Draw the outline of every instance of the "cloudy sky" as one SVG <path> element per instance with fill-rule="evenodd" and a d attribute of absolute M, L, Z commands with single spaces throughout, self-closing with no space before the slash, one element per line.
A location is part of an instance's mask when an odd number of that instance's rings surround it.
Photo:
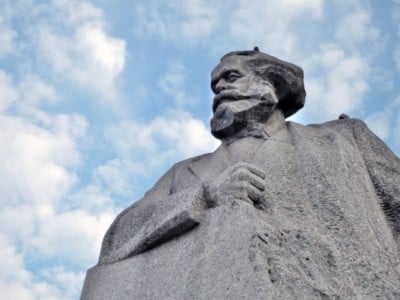
<path fill-rule="evenodd" d="M 228 0 L 224 1 L 198 0 L 111 1 L 107 0 L 0 0 L 0 289 L 0 299 L 78 299 L 86 269 L 96 263 L 102 237 L 116 214 L 141 196 L 172 163 L 197 154 L 211 151 L 219 145 L 208 132 L 211 108 L 210 72 L 224 53 L 233 50 L 251 49 L 256 45 L 263 51 L 300 65 L 304 69 L 307 94 L 306 107 L 291 119 L 301 123 L 315 123 L 335 119 L 342 113 L 362 119 L 399 155 L 400 147 L 400 1 L 334 0 Z"/>

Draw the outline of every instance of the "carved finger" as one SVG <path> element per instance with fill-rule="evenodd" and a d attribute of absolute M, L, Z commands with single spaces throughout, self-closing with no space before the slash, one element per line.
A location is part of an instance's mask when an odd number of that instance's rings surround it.
<path fill-rule="evenodd" d="M 236 163 L 236 168 L 240 169 L 244 168 L 248 170 L 252 173 L 263 179 L 266 177 L 266 172 L 257 166 L 247 163 L 242 162 L 237 164 Z"/>
<path fill-rule="evenodd" d="M 266 175 L 266 172 L 260 168 L 252 165 L 249 165 L 248 170 L 262 179 L 265 179 Z"/>
<path fill-rule="evenodd" d="M 253 186 L 253 185 L 248 184 L 246 187 L 247 189 L 247 194 L 249 199 L 255 204 L 257 204 L 261 202 L 262 200 L 262 196 L 263 196 L 261 191 Z"/>
<path fill-rule="evenodd" d="M 236 171 L 232 176 L 232 179 L 252 184 L 255 187 L 261 191 L 263 191 L 265 187 L 265 183 L 263 179 L 256 175 L 246 168 L 242 168 L 237 170 Z"/>
<path fill-rule="evenodd" d="M 252 172 L 261 177 L 263 177 L 266 175 L 264 171 L 262 169 L 255 165 L 248 163 L 242 162 L 238 162 L 240 163 L 237 163 L 233 166 L 230 168 L 233 170 L 245 168 L 243 169 L 247 169 Z"/>
<path fill-rule="evenodd" d="M 254 175 L 253 172 L 250 177 L 249 183 L 259 190 L 262 191 L 266 190 L 265 189 L 265 181 L 259 177 Z"/>
<path fill-rule="evenodd" d="M 251 172 L 247 169 L 242 167 L 237 169 L 231 174 L 231 179 L 241 181 L 248 181 L 250 180 Z"/>

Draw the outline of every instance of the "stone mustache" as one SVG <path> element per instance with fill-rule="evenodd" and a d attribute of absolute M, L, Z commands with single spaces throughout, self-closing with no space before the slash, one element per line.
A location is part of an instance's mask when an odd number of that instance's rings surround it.
<path fill-rule="evenodd" d="M 226 54 L 211 73 L 211 87 L 215 94 L 211 124 L 212 134 L 222 142 L 215 152 L 188 159 L 175 164 L 143 197 L 119 214 L 104 237 L 98 265 L 88 270 L 81 299 L 376 299 L 400 299 L 400 160 L 362 121 L 344 116 L 329 122 L 304 126 L 284 119 L 303 107 L 305 99 L 302 68 L 255 50 L 249 51 L 237 51 Z"/>

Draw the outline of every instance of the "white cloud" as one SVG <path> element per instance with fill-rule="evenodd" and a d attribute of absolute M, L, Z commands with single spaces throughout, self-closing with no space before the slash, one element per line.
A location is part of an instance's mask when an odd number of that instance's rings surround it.
<path fill-rule="evenodd" d="M 389 102 L 388 102 L 382 110 L 378 111 L 368 114 L 365 120 L 366 123 L 373 132 L 383 140 L 390 143 L 395 145 L 400 146 L 400 141 L 398 133 L 400 129 L 400 115 L 399 111 L 400 105 L 400 94 L 396 97 Z"/>
<path fill-rule="evenodd" d="M 7 299 L 28 300 L 41 299 L 76 299 L 80 293 L 84 276 L 84 272 L 75 272 L 69 271 L 62 267 L 55 267 L 42 270 L 39 274 L 34 274 L 27 270 L 23 255 L 17 251 L 17 250 L 6 236 L 0 233 L 0 255 L 2 259 L 0 263 L 0 267 L 2 271 L 0 274 L 0 299 Z"/>
<path fill-rule="evenodd" d="M 366 123 L 371 130 L 378 136 L 383 140 L 385 140 L 389 137 L 391 128 L 390 129 L 391 123 L 392 111 L 388 110 L 383 110 L 385 111 L 378 112 L 368 115 L 368 116 L 365 120 Z"/>
<path fill-rule="evenodd" d="M 182 156 L 186 157 L 200 154 L 211 151 L 219 144 L 211 135 L 209 131 L 202 121 L 194 118 L 189 114 L 183 111 L 174 110 L 157 117 L 147 124 L 143 124 L 132 122 L 125 122 L 111 129 L 108 134 L 109 137 L 119 153 L 124 156 L 130 156 L 145 151 L 149 154 L 156 154 L 162 158 L 165 155 L 169 156 L 173 153 L 177 156 Z M 158 153 L 162 149 L 167 149 L 168 153 Z"/>
<path fill-rule="evenodd" d="M 400 135 L 398 134 L 400 131 L 400 114 L 398 114 L 397 118 L 394 125 L 393 132 L 394 133 L 393 135 L 394 141 L 399 148 L 400 148 Z M 396 154 L 400 155 L 400 153 L 398 153 Z"/>
<path fill-rule="evenodd" d="M 139 123 L 131 121 L 123 122 L 111 128 L 107 131 L 107 135 L 110 145 L 114 146 L 115 157 L 103 165 L 98 167 L 95 173 L 95 177 L 99 185 L 118 194 L 123 194 L 135 193 L 133 180 L 138 177 L 145 178 L 152 177 L 157 170 L 167 168 L 177 161 L 188 157 L 206 153 L 212 151 L 218 146 L 219 142 L 213 138 L 203 122 L 182 111 L 175 110 L 157 117 L 148 123 Z"/>
<path fill-rule="evenodd" d="M 10 77 L 8 74 L 1 70 L 0 71 L 0 113 L 6 109 L 16 100 L 17 100 L 18 94 Z"/>
<path fill-rule="evenodd" d="M 57 287 L 62 291 L 64 299 L 73 299 L 77 297 L 80 293 L 82 288 L 82 284 L 84 280 L 85 274 L 84 272 L 73 272 L 68 270 L 61 266 L 50 268 L 41 271 L 40 275 L 43 279 Z"/>
<path fill-rule="evenodd" d="M 123 70 L 125 65 L 126 47 L 125 41 L 111 37 L 105 33 L 104 29 L 95 24 L 89 23 L 77 27 L 73 36 L 65 36 L 55 33 L 53 29 L 46 25 L 42 25 L 39 29 L 39 45 L 42 58 L 49 61 L 56 72 L 61 75 L 66 75 L 72 80 L 79 84 L 90 88 L 99 93 L 106 98 L 115 98 L 117 91 L 115 84 L 118 76 Z"/>
<path fill-rule="evenodd" d="M 60 115 L 48 120 L 51 131 L 33 124 L 19 117 L 5 116 L 0 116 L 0 144 L 3 145 L 0 150 L 0 192 L 3 196 L 2 199 L 8 203 L 20 203 L 24 201 L 47 203 L 58 201 L 68 190 L 76 180 L 75 175 L 68 169 L 77 165 L 81 159 L 74 143 L 79 136 L 74 135 L 83 133 L 86 122 L 81 116 L 72 116 Z"/>
<path fill-rule="evenodd" d="M 175 145 L 177 153 L 179 153 L 187 157 L 201 154 L 212 151 L 220 143 L 212 137 L 209 131 L 205 126 L 202 121 L 191 117 L 191 116 L 184 113 L 177 112 L 176 115 L 169 116 L 172 119 L 166 118 L 156 118 L 150 125 L 153 136 L 160 135 L 160 139 L 166 139 L 170 141 Z"/>
<path fill-rule="evenodd" d="M 22 255 L 18 254 L 16 250 L 8 239 L 4 234 L 0 233 L 0 249 L 2 260 L 1 259 L 2 272 L 0 272 L 0 278 L 1 278 L 0 282 L 16 282 L 14 281 L 25 283 L 29 282 L 31 279 L 31 274 L 25 270 L 24 261 Z"/>
<path fill-rule="evenodd" d="M 95 100 L 115 98 L 118 92 L 118 77 L 125 67 L 126 41 L 110 36 L 103 12 L 87 1 L 57 0 L 42 3 L 23 1 L 9 1 L 0 5 L 0 59 L 10 54 L 13 74 L 0 70 L 0 171 L 0 254 L 1 258 L 0 299 L 78 299 L 84 276 L 83 269 L 95 263 L 99 253 L 101 241 L 116 212 L 109 193 L 90 181 L 85 188 L 79 185 L 80 168 L 83 161 L 81 150 L 83 138 L 87 138 L 88 121 L 81 115 L 72 113 L 58 113 L 59 109 L 64 110 L 67 106 L 61 107 L 61 100 L 69 96 L 56 86 L 61 83 L 63 87 L 77 85 L 96 92 Z M 3 68 L 9 67 L 7 62 Z"/>
<path fill-rule="evenodd" d="M 183 7 L 184 14 L 185 18 L 181 25 L 181 31 L 183 38 L 187 38 L 191 40 L 200 39 L 205 38 L 210 35 L 215 26 L 217 25 L 218 19 L 217 15 L 215 11 L 215 5 L 212 5 L 209 1 L 208 3 L 203 0 L 189 0 L 184 2 Z M 176 2 L 176 8 L 178 12 L 182 4 L 181 2 Z"/>
<path fill-rule="evenodd" d="M 31 280 L 31 274 L 27 271 L 25 269 L 24 263 L 22 255 L 17 253 L 14 247 L 7 238 L 8 237 L 0 233 L 0 254 L 2 258 L 0 264 L 1 268 L 0 277 L 0 299 L 19 299 L 23 300 L 28 299 L 34 299 L 33 295 L 29 288 Z"/>
<path fill-rule="evenodd" d="M 73 210 L 57 213 L 53 206 L 28 203 L 23 205 L 6 207 L 0 210 L 0 223 L 2 230 L 0 234 L 0 253 L 3 259 L 0 264 L 2 271 L 0 278 L 0 296 L 7 291 L 2 290 L 2 284 L 9 284 L 14 285 L 15 289 L 26 294 L 26 299 L 30 299 L 28 295 L 43 295 L 31 298 L 48 299 L 51 293 L 53 299 L 74 299 L 79 295 L 83 282 L 84 275 L 82 271 L 77 272 L 70 270 L 87 266 L 94 265 L 98 256 L 102 239 L 111 222 L 115 217 L 115 212 L 109 209 L 100 213 L 92 214 L 83 210 Z M 29 257 L 30 261 L 46 262 L 46 266 L 36 269 L 35 273 L 31 273 L 24 264 L 24 259 Z M 52 259 L 64 265 L 57 265 Z M 19 245 L 20 253 L 15 245 Z M 13 226 L 17 222 L 19 226 Z"/>
<path fill-rule="evenodd" d="M 23 57 L 24 61 L 19 63 L 24 71 L 30 73 L 32 66 L 39 65 L 46 69 L 46 75 L 53 71 L 57 77 L 70 80 L 74 83 L 97 93 L 103 98 L 110 99 L 115 99 L 118 92 L 117 79 L 124 69 L 126 58 L 126 42 L 109 34 L 108 24 L 102 11 L 88 1 L 68 0 L 53 0 L 46 3 L 38 3 L 23 0 L 19 1 L 6 2 L 2 8 L 2 12 L 7 11 L 4 17 L 0 14 L 0 55 L 12 54 L 19 58 Z M 17 35 L 10 26 L 15 24 L 19 24 Z"/>
<path fill-rule="evenodd" d="M 7 207 L 0 210 L 0 222 L 2 230 L 0 234 L 0 254 L 2 258 L 0 265 L 2 271 L 0 277 L 0 299 L 20 299 L 15 297 L 8 298 L 4 296 L 15 292 L 22 299 L 73 299 L 78 296 L 82 287 L 84 275 L 82 271 L 71 270 L 95 264 L 99 253 L 102 239 L 111 222 L 115 217 L 115 213 L 110 210 L 96 214 L 92 214 L 82 210 L 74 210 L 58 213 L 49 205 L 37 205 L 28 203 L 24 205 Z M 36 268 L 34 274 L 26 268 L 24 261 L 28 256 L 30 261 L 46 262 L 45 267 Z M 10 285 L 11 291 L 5 288 Z M 17 221 L 18 226 L 14 226 Z"/>
<path fill-rule="evenodd" d="M 234 11 L 230 18 L 229 23 L 231 34 L 234 38 L 247 42 L 247 44 L 258 45 L 263 49 L 267 49 L 268 52 L 290 54 L 297 48 L 298 38 L 295 33 L 295 21 L 305 15 L 309 18 L 318 19 L 322 16 L 324 1 L 320 0 L 306 0 L 300 1 L 290 0 L 280 1 L 282 0 L 265 1 L 259 0 L 248 2 L 250 1 L 240 0 L 238 6 Z"/>
<path fill-rule="evenodd" d="M 72 299 L 80 292 L 74 289 L 74 296 L 61 292 L 58 286 L 42 280 L 28 270 L 24 261 L 25 257 L 45 259 L 50 259 L 52 255 L 57 258 L 72 261 L 78 264 L 83 261 L 93 263 L 98 253 L 101 238 L 114 215 L 112 212 L 94 215 L 76 210 L 66 213 L 59 213 L 60 201 L 64 199 L 76 181 L 77 177 L 75 170 L 81 162 L 81 156 L 78 149 L 78 140 L 86 134 L 87 121 L 80 115 L 49 114 L 36 108 L 42 101 L 57 101 L 57 94 L 54 88 L 35 75 L 25 75 L 20 82 L 13 82 L 8 74 L 0 71 L 0 97 L 3 101 L 0 116 L 0 189 L 1 196 L 0 213 L 0 250 L 2 258 L 2 275 L 0 275 L 0 299 Z M 13 115 L 4 110 L 13 106 Z M 72 245 L 78 248 L 71 251 L 66 250 Z M 76 255 L 81 252 L 85 255 Z"/>
<path fill-rule="evenodd" d="M 394 25 L 397 26 L 398 30 L 400 30 L 399 22 L 400 18 L 400 5 L 396 5 L 399 4 L 400 4 L 400 2 L 397 1 L 396 3 L 396 0 L 394 4 L 391 8 L 391 15 L 393 22 Z"/>
<path fill-rule="evenodd" d="M 394 59 L 396 66 L 397 70 L 400 71 L 400 46 L 398 46 L 395 51 L 394 54 Z"/>
<path fill-rule="evenodd" d="M 19 245 L 27 257 L 48 260 L 54 258 L 77 265 L 87 265 L 94 264 L 99 251 L 102 237 L 115 215 L 111 201 L 103 201 L 99 210 L 99 203 L 77 205 L 76 201 L 69 204 L 59 202 L 66 199 L 77 179 L 76 168 L 81 162 L 81 155 L 78 149 L 78 142 L 86 133 L 87 122 L 81 115 L 50 115 L 37 109 L 31 110 L 37 115 L 26 118 L 3 114 L 0 118 L 0 190 L 2 197 L 0 212 L 1 235 L 7 235 L 11 247 L 3 249 L 0 244 L 0 250 L 16 249 L 14 245 Z M 5 290 L 0 287 L 0 294 L 14 293 L 24 299 L 48 298 L 61 299 L 58 288 L 45 282 L 37 282 L 31 276 L 26 284 L 20 277 L 9 283 L 10 289 Z M 23 102 L 25 95 L 33 102 L 46 98 L 52 99 L 54 95 L 51 88 L 37 78 L 12 86 L 6 75 L 2 74 L 12 95 L 16 94 L 21 95 L 21 99 L 14 100 Z M 95 199 L 94 191 L 90 195 L 90 190 L 82 190 L 80 195 L 75 195 L 71 200 L 87 200 L 86 196 Z M 22 253 L 15 256 L 22 265 L 23 257 Z M 75 204 L 75 209 L 60 212 L 61 207 L 71 209 Z M 30 274 L 21 266 L 22 274 Z M 31 95 L 24 94 L 31 88 Z M 85 207 L 88 211 L 78 208 Z M 12 89 L 17 86 L 17 90 Z"/>
<path fill-rule="evenodd" d="M 26 287 L 22 285 L 17 282 L 0 282 L 0 297 L 3 299 L 8 299 L 29 300 L 34 300 L 33 292 L 30 289 L 30 287 Z"/>
<path fill-rule="evenodd" d="M 69 265 L 73 264 L 77 266 L 94 264 L 100 250 L 101 241 L 107 229 L 110 225 L 115 215 L 107 212 L 96 215 L 92 215 L 84 210 L 73 210 L 60 213 L 55 213 L 50 211 L 38 218 L 40 223 L 37 229 L 37 232 L 32 238 L 28 245 L 42 256 L 48 259 L 52 257 L 57 257 L 57 259 L 66 261 Z"/>
<path fill-rule="evenodd" d="M 164 40 L 168 40 L 178 42 L 196 44 L 200 43 L 209 37 L 217 25 L 219 20 L 216 5 L 209 1 L 203 0 L 175 1 L 154 1 L 143 4 L 136 5 L 135 9 L 136 27 L 134 28 L 135 32 L 138 36 L 157 36 Z"/>
<path fill-rule="evenodd" d="M 59 97 L 55 88 L 48 83 L 44 81 L 36 75 L 32 74 L 27 74 L 19 85 L 18 89 L 20 92 L 20 100 L 32 106 L 37 107 L 40 103 L 44 102 L 53 103 L 57 101 Z"/>
<path fill-rule="evenodd" d="M 88 22 L 102 26 L 104 25 L 104 16 L 102 11 L 90 2 L 85 0 L 84 1 L 70 0 L 51 0 L 51 10 L 55 18 L 65 20 L 69 25 L 84 24 Z"/>
<path fill-rule="evenodd" d="M 88 56 L 92 56 L 95 64 L 99 65 L 102 71 L 109 73 L 114 77 L 120 73 L 123 70 L 125 62 L 125 42 L 119 39 L 113 38 L 107 35 L 102 29 L 92 25 L 86 25 L 79 28 L 77 35 L 78 46 L 82 52 L 86 52 Z"/>
<path fill-rule="evenodd" d="M 364 100 L 364 95 L 369 88 L 367 80 L 368 72 L 368 64 L 362 56 L 358 55 L 348 55 L 334 43 L 328 45 L 324 45 L 313 55 L 310 58 L 306 65 L 310 69 L 309 76 L 305 81 L 307 92 L 307 104 L 304 110 L 305 113 L 317 118 L 321 116 L 325 118 L 337 118 L 339 114 L 344 113 L 350 114 L 361 107 Z"/>
<path fill-rule="evenodd" d="M 97 167 L 94 174 L 95 182 L 99 185 L 105 187 L 104 189 L 112 193 L 122 195 L 129 195 L 132 191 L 132 186 L 129 181 L 131 170 L 135 170 L 136 166 L 128 159 L 124 158 L 116 158 L 108 161 L 107 163 Z"/>
<path fill-rule="evenodd" d="M 168 64 L 167 69 L 165 73 L 159 81 L 159 85 L 162 91 L 167 95 L 173 99 L 176 107 L 180 107 L 190 105 L 193 101 L 185 92 L 185 84 L 187 77 L 188 72 L 186 68 L 181 61 L 173 61 Z"/>
<path fill-rule="evenodd" d="M 399 149 L 400 147 L 400 134 L 399 136 L 400 128 L 400 109 L 399 111 L 400 105 L 400 94 L 398 94 L 396 98 L 393 100 L 388 109 L 388 110 L 392 111 L 394 118 L 394 119 L 391 125 L 391 138 L 393 138 L 394 143 Z M 400 155 L 399 151 L 396 155 Z"/>
<path fill-rule="evenodd" d="M 11 53 L 15 50 L 16 44 L 15 46 L 15 41 L 17 34 L 11 27 L 6 24 L 5 23 L 2 17 L 2 15 L 0 15 L 0 46 L 1 44 L 0 51 L 0 59 Z"/>
<path fill-rule="evenodd" d="M 379 37 L 380 33 L 377 27 L 372 26 L 371 21 L 372 15 L 371 11 L 364 9 L 358 8 L 341 18 L 337 25 L 335 33 L 335 37 L 341 42 L 348 44 L 355 44 L 363 42 L 367 40 L 374 41 Z"/>
<path fill-rule="evenodd" d="M 99 183 L 96 178 L 93 183 L 90 184 L 71 195 L 68 199 L 69 202 L 68 205 L 71 208 L 80 208 L 94 215 L 98 215 L 102 213 L 106 213 L 115 214 L 114 210 L 113 201 L 109 195 L 114 190 L 111 188 L 107 190 L 100 188 L 101 183 Z M 103 177 L 109 179 L 110 173 Z"/>
<path fill-rule="evenodd" d="M 85 133 L 86 121 L 79 115 L 59 115 L 51 116 L 46 114 L 40 125 L 16 116 L 0 115 L 0 142 L 2 146 L 0 152 L 0 191 L 1 195 L 0 218 L 1 236 L 5 242 L 0 245 L 0 252 L 5 251 L 9 258 L 2 254 L 2 263 L 14 264 L 1 267 L 2 274 L 8 278 L 0 277 L 0 298 L 9 299 L 8 295 L 13 295 L 12 299 L 62 299 L 66 295 L 60 292 L 58 287 L 40 279 L 24 267 L 24 258 L 28 257 L 32 260 L 48 260 L 55 257 L 59 260 L 69 262 L 76 265 L 94 263 L 99 251 L 101 238 L 114 215 L 113 211 L 94 214 L 77 209 L 71 211 L 59 212 L 60 207 L 68 207 L 68 204 L 59 202 L 66 199 L 66 197 L 77 177 L 74 169 L 81 161 L 80 154 L 77 148 L 77 141 Z M 6 274 L 7 269 L 11 275 Z M 75 296 L 78 291 L 74 289 Z M 75 298 L 70 295 L 68 299 Z"/>
<path fill-rule="evenodd" d="M 33 274 L 26 270 L 26 267 L 24 263 L 23 257 L 15 248 L 7 238 L 6 236 L 0 233 L 0 254 L 2 258 L 0 265 L 2 271 L 0 275 L 0 299 L 7 299 L 29 300 L 38 299 L 64 299 L 56 288 L 44 282 L 35 280 Z"/>
<path fill-rule="evenodd" d="M 5 112 L 8 108 L 13 107 L 20 113 L 39 114 L 38 106 L 44 102 L 51 103 L 55 102 L 60 98 L 55 88 L 48 83 L 44 82 L 41 78 L 33 74 L 25 74 L 19 83 L 14 82 L 9 74 L 0 69 L 0 112 Z"/>
<path fill-rule="evenodd" d="M 16 245 L 21 245 L 25 241 L 29 243 L 37 228 L 37 216 L 45 213 L 52 208 L 48 205 L 35 206 L 33 203 L 26 203 L 15 205 L 11 203 L 7 205 L 2 205 L 0 212 L 0 224 L 2 229 L 0 234 L 6 234 L 12 242 Z M 18 220 L 17 224 L 14 223 Z"/>

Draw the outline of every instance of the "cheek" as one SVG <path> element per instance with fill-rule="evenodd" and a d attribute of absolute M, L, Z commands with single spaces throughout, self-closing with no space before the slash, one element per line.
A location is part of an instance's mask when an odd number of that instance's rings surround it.
<path fill-rule="evenodd" d="M 248 81 L 247 83 L 242 86 L 250 93 L 261 94 L 261 95 L 272 94 L 275 98 L 275 92 L 273 88 L 270 85 L 263 82 Z"/>
<path fill-rule="evenodd" d="M 241 85 L 241 89 L 245 92 L 249 93 L 250 94 L 257 92 L 259 93 L 265 89 L 261 84 L 253 80 L 244 80 L 246 81 L 242 81 L 240 85 Z"/>

